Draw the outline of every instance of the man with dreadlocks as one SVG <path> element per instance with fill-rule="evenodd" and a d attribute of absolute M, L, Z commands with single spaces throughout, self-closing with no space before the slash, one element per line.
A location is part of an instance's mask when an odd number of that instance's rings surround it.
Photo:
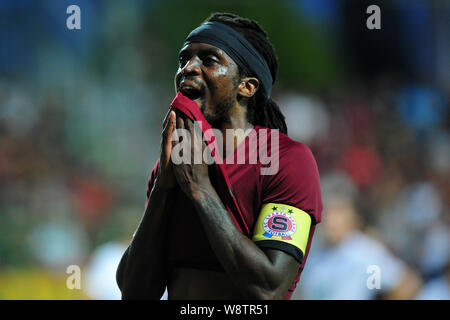
<path fill-rule="evenodd" d="M 123 299 L 159 299 L 167 287 L 168 299 L 289 299 L 298 281 L 307 257 L 316 224 L 320 222 L 322 208 L 318 170 L 312 153 L 306 146 L 289 138 L 284 118 L 278 106 L 270 97 L 278 66 L 277 58 L 265 32 L 258 23 L 227 13 L 216 13 L 189 34 L 179 53 L 179 67 L 175 77 L 176 96 L 164 121 L 160 158 L 153 169 L 148 185 L 146 209 L 138 228 L 118 267 L 117 280 Z M 173 162 L 175 149 L 185 141 L 200 141 L 201 149 L 211 148 L 219 152 L 210 152 L 215 162 L 208 164 L 204 160 L 199 163 Z M 223 133 L 227 130 L 242 132 L 227 140 L 219 147 L 208 131 L 213 128 Z M 261 156 L 261 149 L 270 149 L 271 158 L 277 160 L 277 171 L 264 174 L 262 169 L 267 165 Z M 231 151 L 223 157 L 228 160 L 241 154 L 245 159 L 244 163 L 231 161 L 220 162 L 219 154 L 225 149 Z M 194 142 L 187 153 L 199 151 Z M 197 122 L 202 123 L 200 132 L 194 128 Z M 182 129 L 188 134 L 171 135 Z M 259 156 L 256 162 L 248 161 L 254 155 Z M 255 148 L 254 139 L 259 141 Z"/>

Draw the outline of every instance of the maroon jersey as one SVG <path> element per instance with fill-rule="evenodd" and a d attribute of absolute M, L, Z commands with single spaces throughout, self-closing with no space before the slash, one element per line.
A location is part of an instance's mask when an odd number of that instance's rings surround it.
<path fill-rule="evenodd" d="M 232 186 L 233 195 L 237 199 L 240 213 L 245 221 L 244 225 L 250 230 L 248 234 L 240 228 L 242 232 L 251 238 L 257 219 L 264 203 L 276 203 L 292 206 L 302 210 L 310 215 L 312 221 L 306 250 L 301 262 L 298 274 L 285 298 L 289 299 L 299 279 L 307 258 L 316 224 L 320 222 L 322 207 L 318 169 L 314 158 L 309 148 L 303 144 L 292 140 L 286 135 L 278 133 L 278 147 L 273 149 L 272 138 L 273 130 L 255 125 L 254 130 L 224 161 L 223 167 Z M 168 268 L 179 266 L 222 271 L 223 270 L 210 245 L 194 206 L 180 188 L 176 188 L 171 191 L 170 204 L 166 209 L 169 219 L 169 227 L 165 242 L 167 246 Z M 261 146 L 267 150 L 272 159 L 277 159 L 277 170 L 271 174 L 261 174 L 263 169 L 274 165 L 261 158 Z M 147 202 L 156 177 L 158 164 L 157 162 L 150 176 L 147 193 Z M 212 184 L 217 190 L 223 182 L 215 174 L 211 179 Z M 238 154 L 243 155 L 238 163 Z M 273 249 L 280 249 L 277 245 Z"/>

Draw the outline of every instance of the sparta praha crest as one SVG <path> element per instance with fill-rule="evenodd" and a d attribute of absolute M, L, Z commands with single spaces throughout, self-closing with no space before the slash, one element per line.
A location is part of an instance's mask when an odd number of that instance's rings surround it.
<path fill-rule="evenodd" d="M 273 239 L 288 240 L 292 240 L 291 236 L 296 232 L 297 228 L 296 222 L 292 216 L 288 213 L 278 210 L 273 212 L 266 216 L 263 222 L 263 228 L 265 232 L 262 236 Z M 273 209 L 276 210 L 276 208 Z"/>

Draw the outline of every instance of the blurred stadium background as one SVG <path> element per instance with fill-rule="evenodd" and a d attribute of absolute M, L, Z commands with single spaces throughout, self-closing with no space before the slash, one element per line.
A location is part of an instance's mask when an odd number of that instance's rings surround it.
<path fill-rule="evenodd" d="M 114 280 L 115 268 L 143 213 L 148 175 L 159 154 L 161 123 L 174 92 L 173 77 L 177 67 L 177 53 L 187 34 L 215 11 L 232 12 L 261 22 L 277 50 L 280 66 L 273 96 L 285 112 L 290 137 L 310 146 L 318 162 L 324 193 L 324 226 L 320 225 L 299 287 L 294 297 L 300 299 L 370 299 L 395 297 L 449 299 L 450 275 L 449 187 L 450 1 L 442 0 L 353 1 L 349 0 L 221 1 L 154 1 L 1 0 L 0 8 L 0 299 L 116 299 L 120 296 Z M 66 9 L 71 3 L 81 7 L 81 30 L 68 30 Z M 372 3 L 381 7 L 381 30 L 368 30 L 366 9 Z M 66 288 L 68 265 L 81 266 L 82 290 Z M 378 265 L 381 271 L 381 290 L 369 290 L 366 285 L 369 265 Z M 410 295 L 393 294 L 409 273 Z"/>

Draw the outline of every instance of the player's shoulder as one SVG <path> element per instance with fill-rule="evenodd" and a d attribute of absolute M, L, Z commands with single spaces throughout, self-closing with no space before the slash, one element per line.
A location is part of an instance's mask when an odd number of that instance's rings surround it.
<path fill-rule="evenodd" d="M 282 154 L 287 157 L 292 156 L 312 157 L 313 156 L 310 148 L 305 144 L 301 142 L 292 139 L 288 136 L 286 134 L 280 133 L 280 155 Z"/>
<path fill-rule="evenodd" d="M 283 176 L 290 175 L 296 180 L 300 175 L 304 178 L 309 177 L 309 180 L 318 178 L 318 167 L 314 156 L 310 148 L 305 144 L 299 141 L 294 140 L 287 135 L 276 130 L 258 126 L 259 130 L 263 130 L 267 135 L 267 139 L 268 149 L 271 153 L 272 159 L 277 161 L 277 174 Z M 261 131 L 258 133 L 261 139 Z"/>

